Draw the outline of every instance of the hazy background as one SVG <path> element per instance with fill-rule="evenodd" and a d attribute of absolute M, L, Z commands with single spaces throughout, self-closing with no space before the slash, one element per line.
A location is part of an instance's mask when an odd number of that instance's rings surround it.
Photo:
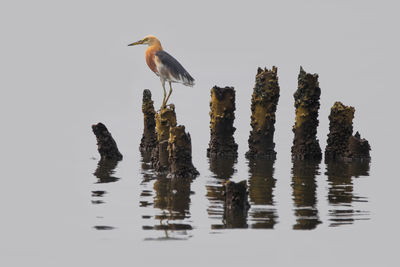
<path fill-rule="evenodd" d="M 5 266 L 135 266 L 139 264 L 172 266 L 211 266 L 225 264 L 254 266 L 259 263 L 277 266 L 379 266 L 397 266 L 398 211 L 398 124 L 399 30 L 398 1 L 244 1 L 240 3 L 228 1 L 6 1 L 0 2 L 0 72 L 1 160 L 3 169 L 0 184 L 0 265 Z M 293 136 L 291 129 L 294 122 L 293 94 L 297 87 L 297 76 L 301 64 L 307 72 L 318 73 L 322 92 L 318 134 L 321 146 L 325 148 L 330 108 L 336 100 L 356 108 L 354 126 L 372 145 L 370 176 L 357 187 L 357 191 L 368 197 L 371 220 L 343 228 L 330 228 L 323 224 L 313 231 L 293 231 L 290 148 Z M 211 86 L 234 86 L 237 92 L 236 135 L 240 155 L 234 180 L 248 179 L 248 169 L 244 159 L 250 127 L 250 99 L 257 67 L 277 65 L 281 95 L 278 106 L 275 139 L 278 160 L 275 164 L 275 196 L 280 219 L 275 231 L 233 230 L 211 236 L 207 217 L 204 181 L 209 175 L 205 153 L 209 135 L 209 100 Z M 138 147 L 142 130 L 141 95 L 144 88 L 150 88 L 157 108 L 161 103 L 162 90 L 159 80 L 147 67 L 144 57 L 145 47 L 126 47 L 149 33 L 158 36 L 165 50 L 176 57 L 197 81 L 194 89 L 176 85 L 171 100 L 176 106 L 178 123 L 185 125 L 192 137 L 194 163 L 202 173 L 192 185 L 191 210 L 194 227 L 193 237 L 183 242 L 144 242 L 139 202 L 141 173 Z M 93 229 L 98 211 L 90 202 L 94 179 L 92 174 L 96 168 L 98 155 L 90 125 L 99 121 L 105 123 L 117 141 L 124 158 L 117 168 L 117 175 L 123 179 L 106 190 L 114 192 L 107 208 L 99 212 L 119 229 L 100 232 Z M 322 218 L 327 211 L 324 168 L 318 186 L 319 207 Z"/>

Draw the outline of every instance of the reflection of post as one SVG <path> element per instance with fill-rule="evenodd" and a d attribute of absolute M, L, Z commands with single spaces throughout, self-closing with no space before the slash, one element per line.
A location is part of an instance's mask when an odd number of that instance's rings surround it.
<path fill-rule="evenodd" d="M 184 221 L 190 217 L 190 210 L 191 179 L 179 178 L 175 178 L 169 179 L 164 176 L 159 176 L 154 184 L 155 196 L 154 203 L 154 207 L 163 210 L 163 214 L 156 215 L 156 219 L 160 219 L 161 223 L 162 224 L 154 226 L 156 230 L 191 230 L 192 226 Z M 165 225 L 161 222 L 164 220 L 168 221 Z"/>
<path fill-rule="evenodd" d="M 114 182 L 119 180 L 119 178 L 113 176 L 113 175 L 118 164 L 118 160 L 106 160 L 102 159 L 100 160 L 99 160 L 97 168 L 93 174 L 98 178 L 98 183 L 105 183 Z"/>
<path fill-rule="evenodd" d="M 214 173 L 216 178 L 226 180 L 230 178 L 231 178 L 235 171 L 234 168 L 234 164 L 236 163 L 236 159 L 234 158 L 216 158 L 212 157 L 209 159 L 210 167 L 210 171 Z"/>
<path fill-rule="evenodd" d="M 293 145 L 291 150 L 293 159 L 321 159 L 322 157 L 321 149 L 317 137 L 317 128 L 319 123 L 318 118 L 318 112 L 320 105 L 319 101 L 321 92 L 321 89 L 319 88 L 318 75 L 306 73 L 301 67 L 298 79 L 298 90 L 294 93 L 296 113 L 296 119 L 293 128 L 294 136 Z"/>
<path fill-rule="evenodd" d="M 224 189 L 225 200 L 224 207 L 224 220 L 226 228 L 247 228 L 247 218 L 248 210 L 250 206 L 248 202 L 248 195 L 247 184 L 245 180 L 237 183 L 228 180 L 225 184 Z"/>
<path fill-rule="evenodd" d="M 210 203 L 207 210 L 209 217 L 214 219 L 223 220 L 224 210 L 224 201 L 225 199 L 224 194 L 224 190 L 223 186 L 226 181 L 231 178 L 235 171 L 234 166 L 236 162 L 236 158 L 223 158 L 209 157 L 210 171 L 214 174 L 211 180 L 211 184 L 206 185 L 207 194 L 206 196 Z M 213 229 L 220 229 L 225 228 L 225 224 L 219 223 L 221 224 L 212 224 L 211 227 Z"/>
<path fill-rule="evenodd" d="M 252 226 L 252 228 L 273 228 L 276 223 L 277 216 L 275 207 L 273 208 L 274 203 L 273 196 L 274 198 L 273 191 L 276 181 L 273 177 L 274 170 L 273 166 L 275 160 L 261 159 L 256 160 L 252 158 L 249 162 L 249 167 L 251 176 L 249 180 L 249 193 L 251 204 L 253 205 L 254 211 L 251 211 L 250 215 L 255 222 Z M 262 206 L 257 208 L 257 205 Z"/>
<path fill-rule="evenodd" d="M 237 157 L 237 152 L 238 146 L 235 142 L 233 135 L 236 129 L 232 126 L 235 118 L 234 112 L 235 110 L 235 92 L 233 87 L 229 87 L 221 88 L 216 86 L 211 89 L 210 118 L 210 129 L 211 135 L 208 149 L 207 150 L 207 156 L 212 157 Z"/>
<path fill-rule="evenodd" d="M 273 141 L 274 134 L 275 114 L 279 98 L 280 89 L 278 83 L 277 68 L 273 66 L 272 70 L 258 68 L 256 79 L 256 83 L 253 91 L 251 103 L 251 109 L 252 113 L 251 118 L 251 124 L 252 130 L 251 130 L 248 142 L 249 146 L 249 150 L 246 154 L 247 158 L 276 158 L 276 153 L 274 149 L 275 145 Z"/>
<path fill-rule="evenodd" d="M 353 177 L 365 176 L 369 176 L 369 161 L 356 161 L 352 162 L 336 161 L 326 161 L 326 166 L 329 186 L 328 193 L 328 200 L 331 207 L 329 214 L 331 223 L 330 226 L 338 226 L 348 224 L 353 224 L 355 220 L 368 219 L 368 212 L 353 209 L 353 202 L 368 202 L 367 198 L 358 196 L 353 193 L 354 189 L 353 181 Z"/>
<path fill-rule="evenodd" d="M 305 161 L 293 160 L 293 166 L 292 170 L 293 178 L 292 184 L 293 190 L 293 197 L 295 209 L 296 223 L 293 227 L 293 229 L 310 230 L 315 229 L 317 225 L 321 223 L 318 216 L 317 203 L 316 189 L 317 187 L 315 178 L 318 173 L 319 168 L 320 160 L 316 161 Z"/>

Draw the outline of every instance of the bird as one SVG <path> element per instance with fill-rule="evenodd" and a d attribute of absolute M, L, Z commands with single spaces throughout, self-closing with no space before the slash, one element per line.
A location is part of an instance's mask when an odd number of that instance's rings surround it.
<path fill-rule="evenodd" d="M 127 46 L 144 45 L 149 45 L 145 53 L 146 62 L 148 66 L 160 79 L 164 92 L 164 97 L 162 103 L 161 109 L 166 107 L 169 99 L 172 92 L 172 83 L 182 83 L 183 85 L 192 87 L 195 83 L 195 80 L 175 58 L 165 51 L 164 51 L 158 38 L 152 35 L 148 35 L 140 40 L 130 44 Z M 167 97 L 166 93 L 165 83 L 168 82 L 170 89 Z"/>

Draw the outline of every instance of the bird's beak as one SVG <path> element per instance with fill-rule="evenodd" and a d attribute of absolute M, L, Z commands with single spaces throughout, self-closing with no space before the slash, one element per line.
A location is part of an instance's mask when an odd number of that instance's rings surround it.
<path fill-rule="evenodd" d="M 142 44 L 145 42 L 142 40 L 138 40 L 140 41 L 137 41 L 128 45 L 128 46 L 132 46 Z"/>

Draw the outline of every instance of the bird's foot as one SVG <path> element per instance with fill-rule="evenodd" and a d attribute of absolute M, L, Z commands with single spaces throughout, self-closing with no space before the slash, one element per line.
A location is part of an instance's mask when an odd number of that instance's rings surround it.
<path fill-rule="evenodd" d="M 171 110 L 175 110 L 175 105 L 173 104 L 168 104 L 161 106 L 159 110 L 156 111 L 159 112 L 168 108 Z"/>

